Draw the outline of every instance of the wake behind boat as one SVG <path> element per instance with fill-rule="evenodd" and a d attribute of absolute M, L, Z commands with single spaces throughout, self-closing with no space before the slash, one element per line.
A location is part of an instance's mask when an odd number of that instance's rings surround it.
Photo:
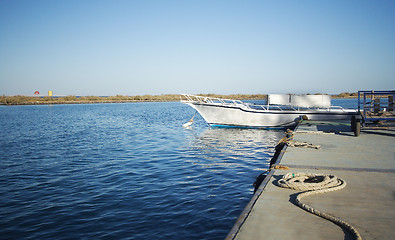
<path fill-rule="evenodd" d="M 187 104 L 196 110 L 211 127 L 235 127 L 258 128 L 291 128 L 296 126 L 299 120 L 306 117 L 310 120 L 350 120 L 352 116 L 358 115 L 357 109 L 347 109 L 337 106 L 331 106 L 330 95 L 288 95 L 274 94 L 268 95 L 268 100 L 266 105 L 257 105 L 243 102 L 239 100 L 225 99 L 215 98 L 195 95 L 183 94 L 184 98 L 181 102 Z"/>

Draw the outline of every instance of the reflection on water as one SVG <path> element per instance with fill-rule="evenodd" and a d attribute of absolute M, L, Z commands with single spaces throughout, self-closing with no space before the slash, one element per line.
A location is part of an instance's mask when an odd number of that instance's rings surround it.
<path fill-rule="evenodd" d="M 267 169 L 269 165 L 269 161 L 275 150 L 274 148 L 277 143 L 284 135 L 284 131 L 272 131 L 252 129 L 222 128 L 209 128 L 201 134 L 195 137 L 191 144 L 191 148 L 198 150 L 197 153 L 202 156 L 202 159 L 194 163 L 210 169 L 213 171 L 222 171 L 228 168 L 238 168 L 253 167 L 249 170 L 258 170 Z"/>

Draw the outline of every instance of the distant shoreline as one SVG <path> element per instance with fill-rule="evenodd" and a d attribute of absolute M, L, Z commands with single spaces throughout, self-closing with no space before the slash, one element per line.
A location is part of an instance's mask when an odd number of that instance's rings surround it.
<path fill-rule="evenodd" d="M 162 95 L 148 95 L 126 96 L 120 95 L 104 97 L 96 96 L 83 96 L 79 97 L 75 96 L 54 97 L 42 96 L 24 96 L 20 95 L 14 96 L 6 96 L 4 95 L 0 97 L 0 105 L 42 105 L 65 104 L 87 104 L 110 103 L 126 103 L 149 102 L 173 102 L 180 101 L 182 97 L 180 94 L 166 94 Z M 221 98 L 229 99 L 242 100 L 267 100 L 267 94 L 236 94 L 230 95 L 208 94 L 198 94 L 198 95 Z M 335 95 L 330 96 L 334 99 L 350 99 L 357 98 L 357 93 L 343 93 Z M 319 95 L 318 93 L 313 95 Z"/>

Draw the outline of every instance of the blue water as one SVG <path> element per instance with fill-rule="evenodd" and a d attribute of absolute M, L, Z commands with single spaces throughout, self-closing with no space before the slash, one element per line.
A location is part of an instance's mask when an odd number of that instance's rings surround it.
<path fill-rule="evenodd" d="M 175 103 L 142 103 L 34 106 L 0 106 L 0 239 L 224 239 L 253 193 L 253 183 L 256 177 L 267 168 L 275 145 L 284 135 L 282 131 L 273 131 L 242 129 L 210 129 L 198 114 L 192 129 L 186 129 L 181 126 L 192 117 L 194 110 L 185 104 Z"/>
<path fill-rule="evenodd" d="M 336 106 L 340 106 L 344 108 L 355 109 L 359 108 L 358 107 L 358 99 L 332 99 L 331 101 L 332 105 Z"/>
<path fill-rule="evenodd" d="M 261 172 L 267 169 L 276 144 L 284 135 L 282 131 L 274 131 L 247 129 L 212 129 L 197 115 L 192 129 L 186 129 L 181 126 L 193 116 L 194 110 L 182 103 L 126 103 L 114 104 L 19 106 L 0 106 L 0 239 L 224 239 L 253 193 L 252 183 Z M 332 104 L 356 108 L 356 100 L 333 99 Z"/>

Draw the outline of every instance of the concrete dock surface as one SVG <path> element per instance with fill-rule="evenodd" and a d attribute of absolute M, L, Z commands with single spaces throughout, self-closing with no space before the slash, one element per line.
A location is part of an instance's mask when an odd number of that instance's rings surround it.
<path fill-rule="evenodd" d="M 355 137 L 349 125 L 336 122 L 314 122 L 306 121 L 299 125 L 295 131 L 294 142 L 306 142 L 316 145 L 321 145 L 319 149 L 309 148 L 287 147 L 279 164 L 288 166 L 291 170 L 273 170 L 275 171 L 265 187 L 261 186 L 262 190 L 251 205 L 249 212 L 245 219 L 240 218 L 238 230 L 234 232 L 233 237 L 238 240 L 267 239 L 306 239 L 354 239 L 348 231 L 329 221 L 312 214 L 300 208 L 294 204 L 295 194 L 301 191 L 278 187 L 275 182 L 288 172 L 297 173 L 313 173 L 332 174 L 346 181 L 346 187 L 337 191 L 305 197 L 301 201 L 319 210 L 339 218 L 353 226 L 359 233 L 363 239 L 395 239 L 395 129 L 377 130 L 362 130 L 360 137 Z"/>

